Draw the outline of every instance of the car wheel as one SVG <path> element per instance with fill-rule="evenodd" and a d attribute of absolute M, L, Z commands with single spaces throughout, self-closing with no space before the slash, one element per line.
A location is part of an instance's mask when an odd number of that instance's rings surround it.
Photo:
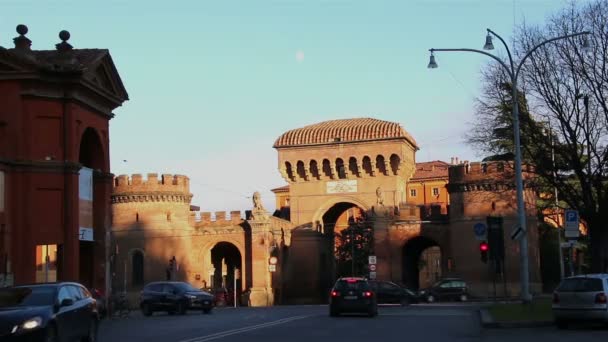
<path fill-rule="evenodd" d="M 153 312 L 149 304 L 148 303 L 144 303 L 141 308 L 143 315 L 147 317 L 151 316 L 153 313 Z"/>
<path fill-rule="evenodd" d="M 461 302 L 465 302 L 468 301 L 468 296 L 465 294 L 461 294 L 459 298 L 459 299 Z"/>
<path fill-rule="evenodd" d="M 57 334 L 56 326 L 52 323 L 47 326 L 46 331 L 44 342 L 56 342 L 58 341 Z"/>
<path fill-rule="evenodd" d="M 210 314 L 212 310 L 211 308 L 205 308 L 207 309 L 203 309 L 203 313 L 206 314 Z"/>
<path fill-rule="evenodd" d="M 89 329 L 87 334 L 88 335 L 81 340 L 84 342 L 93 342 L 97 341 L 98 326 L 95 318 L 92 318 L 89 324 Z"/>
<path fill-rule="evenodd" d="M 428 295 L 426 298 L 426 299 L 428 303 L 432 303 L 435 302 L 435 297 L 432 295 Z"/>
<path fill-rule="evenodd" d="M 558 329 L 567 329 L 568 327 L 568 322 L 564 320 L 556 320 L 555 323 Z"/>
<path fill-rule="evenodd" d="M 187 308 L 187 307 L 184 302 L 179 302 L 177 306 L 177 310 L 178 314 L 182 315 L 186 314 Z"/>

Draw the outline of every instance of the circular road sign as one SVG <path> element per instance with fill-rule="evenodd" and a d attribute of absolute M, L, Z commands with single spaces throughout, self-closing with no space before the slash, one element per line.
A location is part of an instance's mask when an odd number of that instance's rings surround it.
<path fill-rule="evenodd" d="M 473 228 L 474 228 L 474 233 L 476 237 L 482 237 L 486 235 L 487 229 L 486 225 L 483 223 L 476 223 Z"/>
<path fill-rule="evenodd" d="M 376 266 L 375 264 L 371 264 L 370 266 L 369 264 L 369 270 L 372 272 L 376 271 Z"/>

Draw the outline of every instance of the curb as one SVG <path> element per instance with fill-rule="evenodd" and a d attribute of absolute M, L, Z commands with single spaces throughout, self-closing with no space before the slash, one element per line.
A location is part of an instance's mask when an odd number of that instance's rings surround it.
<path fill-rule="evenodd" d="M 495 321 L 489 312 L 489 311 L 481 307 L 479 310 L 480 321 L 483 328 L 494 329 L 500 329 L 523 328 L 527 328 L 546 327 L 555 325 L 553 321 L 525 321 L 505 322 Z"/>

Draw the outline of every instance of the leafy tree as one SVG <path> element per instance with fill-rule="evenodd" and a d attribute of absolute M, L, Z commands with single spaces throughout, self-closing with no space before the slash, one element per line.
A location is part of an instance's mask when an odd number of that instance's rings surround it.
<path fill-rule="evenodd" d="M 335 254 L 338 277 L 343 276 L 364 276 L 369 272 L 368 267 L 368 258 L 373 251 L 373 228 L 366 222 L 364 218 L 359 219 L 350 221 L 348 227 L 339 232 L 335 233 Z M 354 274 L 353 271 L 353 261 L 354 263 Z"/>
<path fill-rule="evenodd" d="M 513 53 L 516 61 L 539 43 L 547 39 L 588 30 L 592 33 L 588 38 L 591 46 L 587 51 L 583 47 L 583 37 L 565 39 L 547 44 L 535 51 L 523 67 L 518 82 L 521 86 L 519 103 L 521 115 L 522 154 L 524 161 L 533 163 L 539 180 L 547 187 L 558 189 L 561 206 L 578 210 L 581 218 L 587 224 L 591 261 L 591 272 L 608 272 L 608 179 L 608 0 L 598 0 L 583 4 L 573 2 L 550 18 L 541 27 L 523 26 L 516 31 Z M 508 79 L 498 65 L 491 64 L 482 72 L 483 92 L 476 109 L 476 120 L 468 137 L 469 142 L 485 153 L 510 158 L 513 152 L 510 125 L 510 92 Z M 555 156 L 555 163 L 552 159 L 553 151 Z"/>

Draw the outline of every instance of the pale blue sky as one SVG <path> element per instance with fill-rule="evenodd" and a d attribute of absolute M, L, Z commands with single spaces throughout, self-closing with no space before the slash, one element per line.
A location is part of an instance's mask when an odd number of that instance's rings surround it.
<path fill-rule="evenodd" d="M 269 189 L 285 184 L 277 170 L 277 152 L 272 147 L 276 138 L 287 130 L 330 119 L 357 117 L 371 117 L 400 123 L 421 144 L 416 161 L 439 160 L 449 161 L 452 156 L 473 160 L 482 158 L 461 141 L 472 119 L 474 98 L 479 91 L 479 69 L 490 59 L 480 55 L 461 53 L 442 53 L 437 55 L 439 69 L 427 70 L 429 48 L 467 47 L 482 48 L 487 26 L 510 40 L 514 24 L 543 22 L 546 17 L 566 4 L 566 0 L 452 0 L 348 1 L 344 0 L 256 1 L 137 1 L 133 0 L 75 1 L 0 0 L 0 46 L 12 47 L 16 24 L 27 24 L 34 49 L 52 49 L 59 40 L 56 34 L 64 28 L 71 32 L 71 44 L 76 48 L 108 48 L 132 99 L 115 111 L 116 116 L 111 122 L 111 164 L 114 174 L 149 173 L 180 173 L 190 177 L 194 203 L 206 211 L 249 209 L 251 192 L 260 190 L 267 209 L 274 210 L 274 199 Z"/>

